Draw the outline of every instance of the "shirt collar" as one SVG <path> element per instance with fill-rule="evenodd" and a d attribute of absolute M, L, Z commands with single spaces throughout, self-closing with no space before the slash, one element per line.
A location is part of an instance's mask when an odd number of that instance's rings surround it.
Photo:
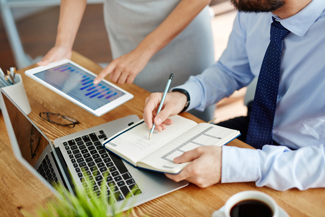
<path fill-rule="evenodd" d="M 323 12 L 325 8 L 325 1 L 323 0 L 312 0 L 308 5 L 299 12 L 296 14 L 288 18 L 284 19 L 282 19 L 277 16 L 273 14 L 273 17 L 275 17 L 276 21 L 280 22 L 284 27 L 294 34 L 300 36 L 304 36 L 310 28 L 320 16 Z"/>

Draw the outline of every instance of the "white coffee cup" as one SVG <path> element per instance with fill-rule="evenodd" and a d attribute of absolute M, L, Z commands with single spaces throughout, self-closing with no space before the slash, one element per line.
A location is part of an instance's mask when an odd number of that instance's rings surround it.
<path fill-rule="evenodd" d="M 279 208 L 273 198 L 266 194 L 258 191 L 245 191 L 238 193 L 229 198 L 224 206 L 220 209 L 216 211 L 212 214 L 212 217 L 230 217 L 230 213 L 232 208 L 237 204 L 242 201 L 253 200 L 259 201 L 266 204 L 270 208 L 271 208 L 273 215 L 273 217 L 278 217 L 279 215 Z"/>
<path fill-rule="evenodd" d="M 3 87 L 1 87 L 4 92 L 14 101 L 16 105 L 20 107 L 24 113 L 28 115 L 31 111 L 30 103 L 29 103 L 27 95 L 23 84 L 22 79 L 20 74 L 16 74 L 15 77 L 15 84 L 9 86 Z"/>

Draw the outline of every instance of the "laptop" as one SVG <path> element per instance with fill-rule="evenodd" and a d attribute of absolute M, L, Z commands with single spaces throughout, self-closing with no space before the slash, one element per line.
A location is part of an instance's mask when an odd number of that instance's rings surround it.
<path fill-rule="evenodd" d="M 35 175 L 41 181 L 54 193 L 59 194 L 53 186 L 58 183 L 62 183 L 71 193 L 75 192 L 72 183 L 73 178 L 77 186 L 85 188 L 88 193 L 90 188 L 85 181 L 83 170 L 89 176 L 96 192 L 100 195 L 100 185 L 104 180 L 108 187 L 108 202 L 111 197 L 115 203 L 116 211 L 121 212 L 181 188 L 187 186 L 189 182 L 185 181 L 177 183 L 167 178 L 163 173 L 159 173 L 146 170 L 137 169 L 115 155 L 109 152 L 101 146 L 101 142 L 107 138 L 138 121 L 139 119 L 136 115 L 132 115 L 72 134 L 57 139 L 52 143 L 38 127 L 32 121 L 12 100 L 4 91 L 0 89 L 0 102 L 5 122 L 14 153 L 19 162 Z M 110 170 L 107 179 L 103 174 Z M 131 197 L 125 198 L 129 192 Z M 97 173 L 91 173 L 96 168 Z"/>

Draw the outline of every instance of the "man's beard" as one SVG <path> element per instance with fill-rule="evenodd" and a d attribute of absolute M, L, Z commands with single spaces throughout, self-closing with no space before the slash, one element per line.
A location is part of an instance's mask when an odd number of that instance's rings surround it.
<path fill-rule="evenodd" d="M 282 0 L 231 0 L 231 3 L 239 10 L 237 11 L 248 12 L 268 12 L 276 10 L 283 6 L 286 3 Z"/>

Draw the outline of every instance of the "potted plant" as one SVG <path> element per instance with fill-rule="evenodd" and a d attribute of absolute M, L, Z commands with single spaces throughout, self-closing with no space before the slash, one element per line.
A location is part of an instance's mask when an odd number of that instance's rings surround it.
<path fill-rule="evenodd" d="M 101 184 L 101 194 L 99 195 L 93 190 L 93 186 L 89 178 L 85 172 L 84 173 L 85 181 L 89 187 L 88 193 L 83 186 L 79 187 L 74 180 L 73 182 L 75 189 L 75 195 L 71 194 L 65 187 L 60 184 L 58 184 L 55 186 L 60 196 L 53 199 L 47 202 L 45 206 L 40 206 L 36 212 L 36 216 L 41 217 L 90 217 L 88 216 L 96 217 L 111 216 L 115 217 L 128 216 L 130 215 L 132 208 L 123 213 L 116 213 L 115 205 L 114 204 L 114 200 L 112 196 L 108 199 L 106 182 L 105 184 L 104 180 Z M 27 216 L 34 216 L 29 213 L 25 212 L 23 214 Z M 108 173 L 104 176 L 107 180 Z M 125 207 L 126 199 L 122 207 Z M 115 186 L 110 186 L 111 189 Z"/>

